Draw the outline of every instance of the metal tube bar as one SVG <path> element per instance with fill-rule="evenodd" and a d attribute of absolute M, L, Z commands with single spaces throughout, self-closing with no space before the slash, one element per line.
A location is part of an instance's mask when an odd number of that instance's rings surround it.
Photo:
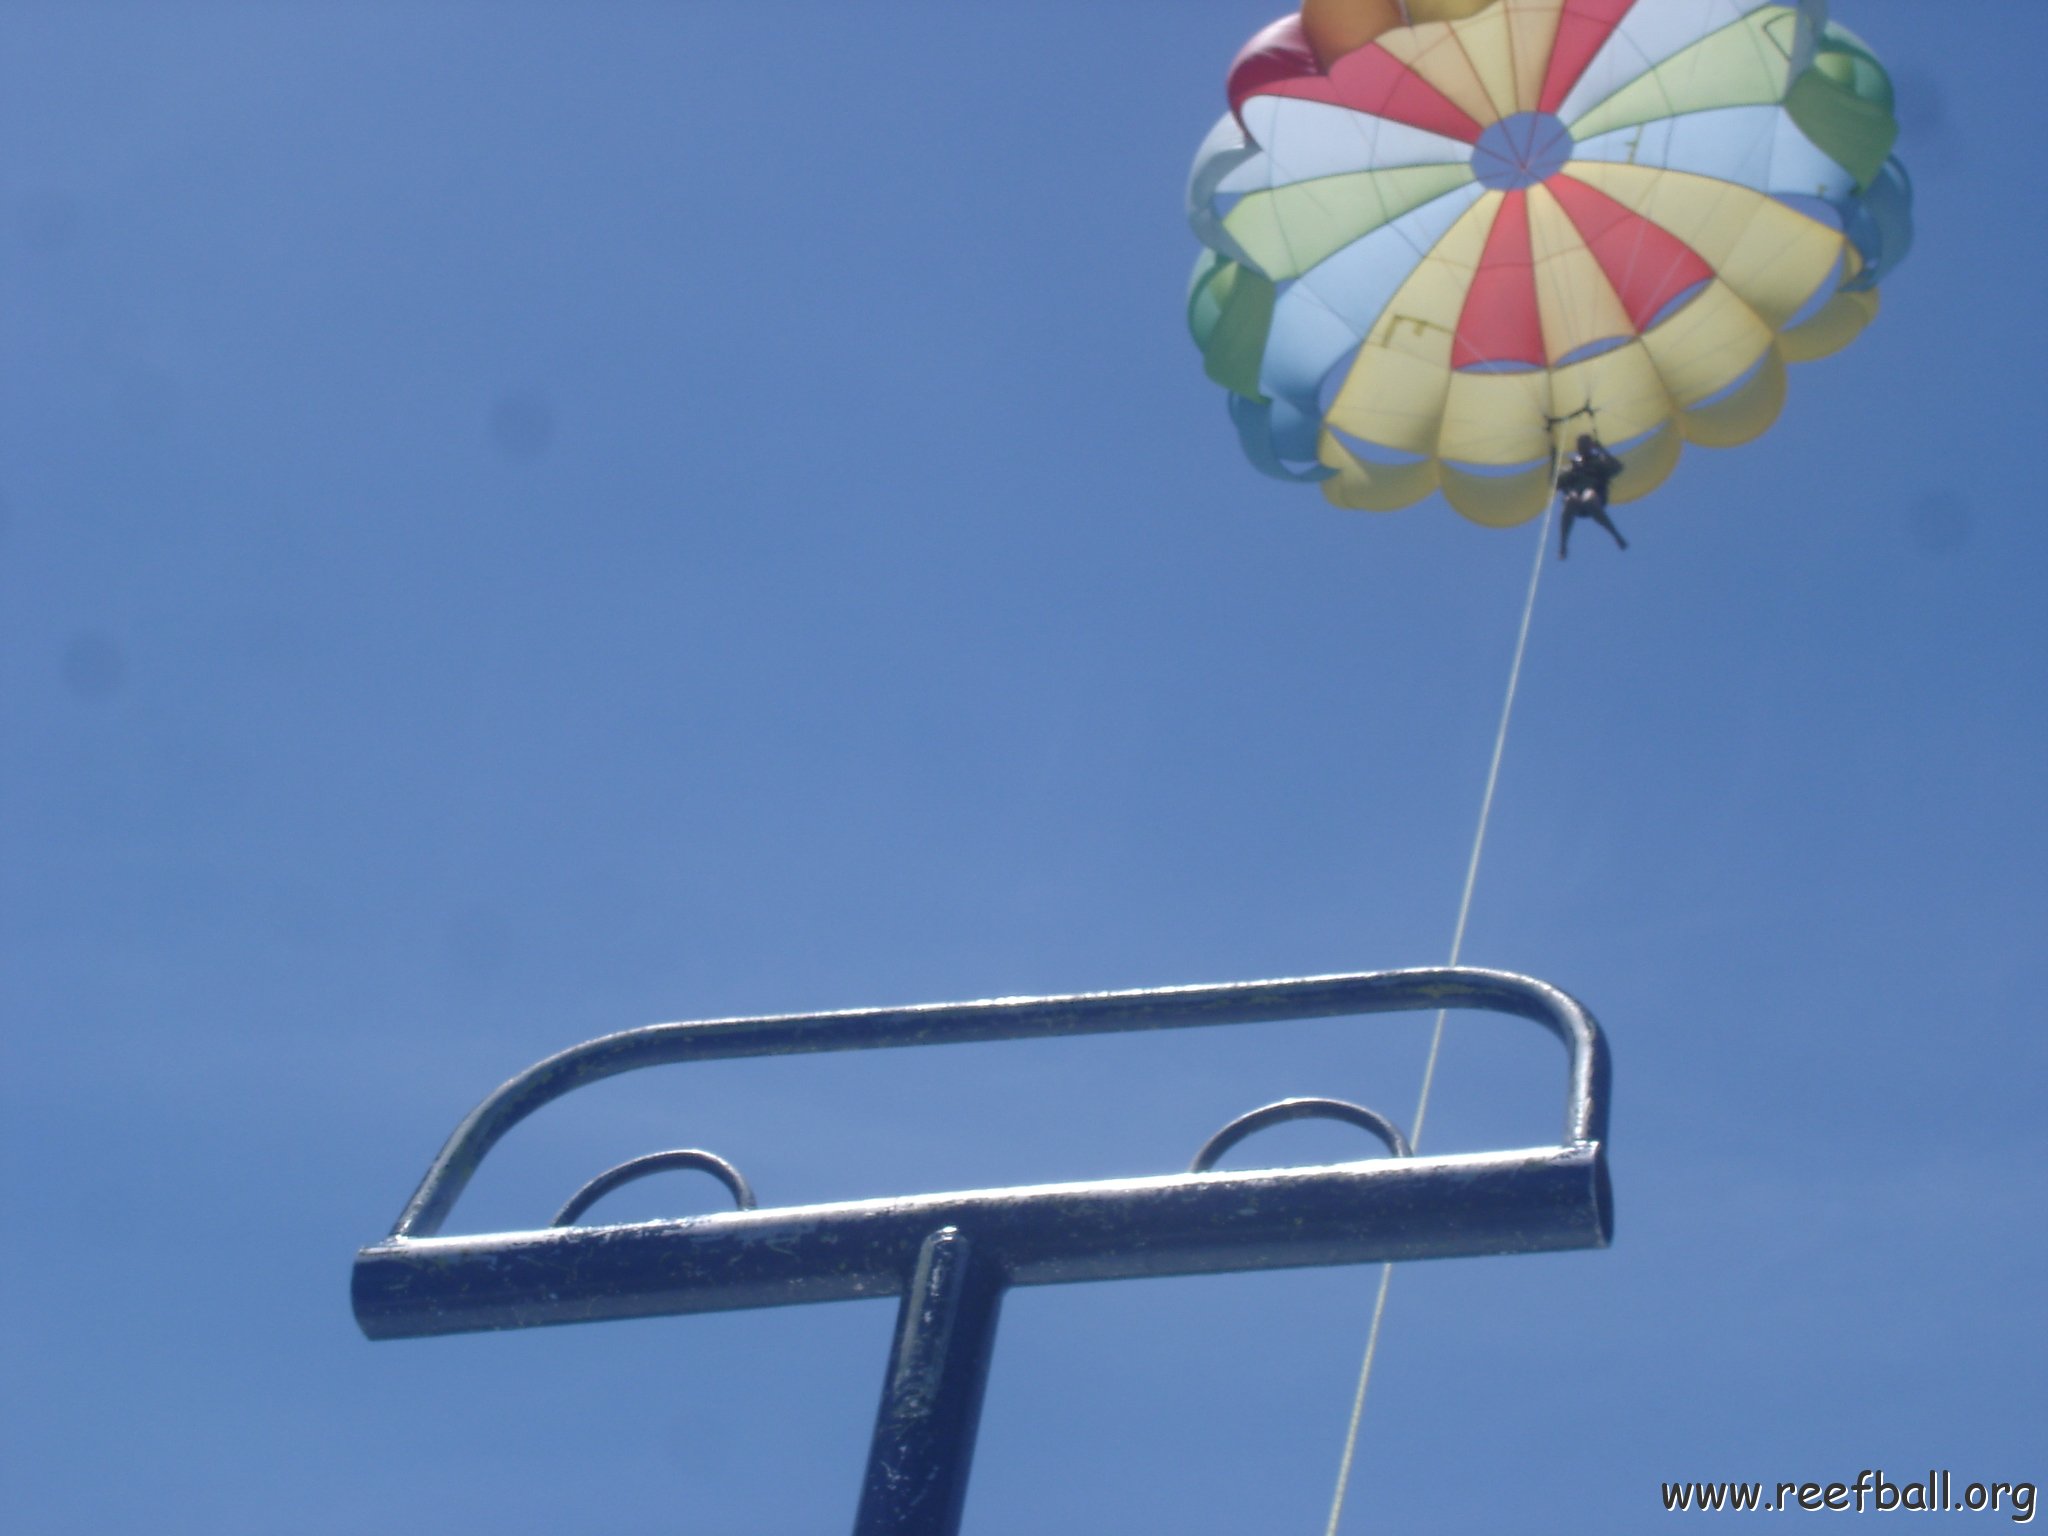
<path fill-rule="evenodd" d="M 391 1231 L 394 1238 L 436 1235 L 485 1154 L 514 1124 L 567 1092 L 615 1074 L 661 1064 L 767 1055 L 1036 1038 L 1401 1011 L 1470 1008 L 1518 1015 L 1544 1026 L 1565 1044 L 1571 1059 L 1564 1143 L 1599 1142 L 1605 1135 L 1608 1066 L 1598 1027 L 1583 1007 L 1560 989 L 1514 973 L 1449 967 L 1297 979 L 801 1015 L 654 1025 L 601 1037 L 552 1056 L 514 1077 L 483 1101 L 452 1134 Z"/>
<path fill-rule="evenodd" d="M 456 1128 L 387 1238 L 359 1252 L 351 1286 L 358 1326 L 377 1339 L 899 1295 L 896 1337 L 878 1411 L 856 1536 L 953 1536 L 958 1529 L 1002 1295 L 1008 1286 L 1606 1246 L 1614 1226 L 1605 1146 L 1609 1065 L 1599 1027 L 1574 999 L 1545 983 L 1504 973 L 1449 968 L 1252 983 L 651 1026 L 602 1038 L 554 1055 L 503 1084 Z M 1468 1007 L 1518 1015 L 1550 1029 L 1570 1055 L 1562 1143 L 1512 1151 L 1415 1158 L 1374 1113 L 1324 1099 L 1269 1105 L 1226 1126 L 1183 1174 L 729 1212 L 681 1220 L 448 1237 L 437 1234 L 484 1156 L 522 1118 L 577 1087 L 644 1066 L 749 1056 L 1015 1039 Z M 1386 1138 L 1395 1158 L 1242 1173 L 1203 1171 L 1224 1146 L 1281 1117 L 1336 1112 Z M 633 1160 L 588 1183 L 556 1220 L 572 1222 L 609 1188 L 660 1166 L 706 1167 L 728 1180 L 743 1208 L 752 1202 L 736 1170 L 710 1154 L 689 1150 Z"/>
<path fill-rule="evenodd" d="M 359 1252 L 352 1283 L 356 1317 L 368 1337 L 382 1339 L 899 1295 L 928 1233 L 951 1225 L 971 1234 L 983 1258 L 1021 1285 L 1604 1247 L 1612 1234 L 1612 1204 L 1604 1147 L 1584 1145 L 1354 1162 L 1292 1169 L 1184 1174 L 720 1213 L 688 1219 L 432 1239 L 393 1238 Z"/>
<path fill-rule="evenodd" d="M 855 1536 L 953 1536 L 961 1520 L 1004 1289 L 1003 1271 L 978 1252 L 970 1236 L 948 1226 L 930 1234 L 920 1246 L 916 1268 L 903 1295 L 855 1526 Z"/>

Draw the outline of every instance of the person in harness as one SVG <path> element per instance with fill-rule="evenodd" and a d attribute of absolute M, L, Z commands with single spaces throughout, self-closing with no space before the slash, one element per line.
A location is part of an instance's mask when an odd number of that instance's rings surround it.
<path fill-rule="evenodd" d="M 1557 479 L 1558 489 L 1563 493 L 1560 559 L 1566 558 L 1573 524 L 1580 517 L 1589 518 L 1605 528 L 1623 551 L 1628 548 L 1627 542 L 1609 518 L 1606 511 L 1610 481 L 1625 468 L 1591 433 L 1579 435 L 1576 448 L 1564 462 Z"/>

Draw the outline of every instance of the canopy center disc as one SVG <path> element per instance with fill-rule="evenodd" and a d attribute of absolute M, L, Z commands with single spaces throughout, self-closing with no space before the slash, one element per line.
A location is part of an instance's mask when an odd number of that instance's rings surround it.
<path fill-rule="evenodd" d="M 1562 170 L 1574 152 L 1575 142 L 1562 121 L 1552 113 L 1521 112 L 1500 120 L 1485 129 L 1475 146 L 1469 163 L 1476 178 L 1491 191 L 1512 191 L 1536 185 Z"/>

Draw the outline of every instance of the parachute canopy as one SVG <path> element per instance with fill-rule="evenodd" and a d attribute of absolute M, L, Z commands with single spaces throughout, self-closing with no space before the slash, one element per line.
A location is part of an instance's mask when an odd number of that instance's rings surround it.
<path fill-rule="evenodd" d="M 1189 322 L 1254 464 L 1281 478 L 1318 481 L 1334 504 L 1379 511 L 1411 504 L 1439 488 L 1458 511 L 1477 522 L 1508 526 L 1539 514 L 1549 498 L 1556 442 L 1590 426 L 1627 465 L 1615 499 L 1640 497 L 1670 474 L 1683 441 L 1725 446 L 1751 440 L 1774 422 L 1785 393 L 1785 365 L 1845 347 L 1877 311 L 1876 284 L 1911 242 L 1911 185 L 1890 152 L 1897 132 L 1889 80 L 1872 52 L 1809 0 L 1310 0 L 1251 40 L 1229 73 L 1230 110 L 1200 148 L 1189 184 L 1190 221 L 1206 246 L 1190 290 Z"/>

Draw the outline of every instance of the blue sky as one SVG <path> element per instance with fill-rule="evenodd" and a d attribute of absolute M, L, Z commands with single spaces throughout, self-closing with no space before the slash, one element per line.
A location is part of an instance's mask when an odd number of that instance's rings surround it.
<path fill-rule="evenodd" d="M 4 3 L 0 32 L 0 1145 L 7 1171 L 0 1511 L 22 1532 L 342 1532 L 398 1512 L 435 1530 L 808 1533 L 850 1520 L 892 1313 L 851 1305 L 370 1346 L 346 1305 L 352 1250 L 382 1234 L 447 1130 L 503 1076 L 588 1035 L 670 1019 L 1427 965 L 1444 958 L 1535 534 L 1474 529 L 1436 503 L 1387 517 L 1343 513 L 1248 470 L 1185 332 L 1181 182 L 1235 49 L 1275 8 L 1238 3 L 138 6 Z M 2048 525 L 2040 515 L 2042 11 L 2032 4 L 1837 0 L 1833 11 L 1896 64 L 1921 240 L 1855 349 L 1798 371 L 1781 425 L 1747 450 L 1691 453 L 1668 486 L 1545 577 L 1465 958 L 1545 977 L 1587 1001 L 1613 1040 L 1618 1243 L 1607 1253 L 1421 1265 L 1398 1274 L 1346 1530 L 1642 1530 L 1670 1478 L 2039 1477 L 2044 1468 L 2042 937 Z M 1232 1114 L 1285 1093 L 1334 1093 L 1408 1116 L 1426 1019 L 715 1066 L 592 1089 L 514 1135 L 456 1216 L 470 1230 L 537 1225 L 590 1174 L 655 1147 L 702 1144 L 737 1160 L 769 1203 L 1172 1169 Z M 971 1533 L 1321 1530 L 1375 1275 L 1341 1270 L 1024 1292 L 1008 1302 L 968 1515 Z M 1553 1137 L 1561 1063 L 1535 1031 L 1454 1022 L 1428 1132 L 1438 1151 Z M 615 1197 L 621 1218 L 710 1208 L 681 1180 Z M 1275 1157 L 1338 1157 L 1356 1142 L 1312 1126 L 1270 1133 Z"/>

